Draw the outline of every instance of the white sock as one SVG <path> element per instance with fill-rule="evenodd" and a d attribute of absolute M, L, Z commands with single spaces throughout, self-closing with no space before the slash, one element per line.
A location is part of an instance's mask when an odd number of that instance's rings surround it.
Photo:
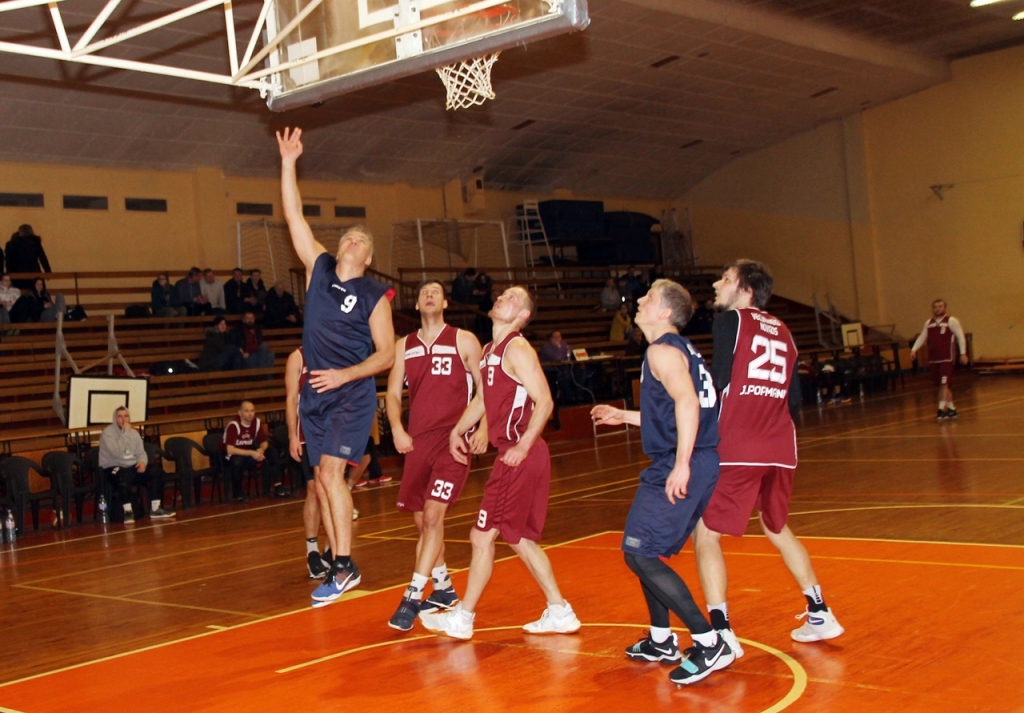
<path fill-rule="evenodd" d="M 938 404 L 938 409 L 940 410 L 944 410 L 947 404 L 943 401 L 939 401 Z"/>
<path fill-rule="evenodd" d="M 416 573 L 414 573 L 410 585 L 407 589 L 407 594 L 411 599 L 418 600 L 422 600 L 425 587 L 428 581 L 429 581 L 427 576 Z"/>
<path fill-rule="evenodd" d="M 464 621 L 471 623 L 475 620 L 475 612 L 471 612 L 460 607 L 459 606 L 458 612 Z"/>
<path fill-rule="evenodd" d="M 946 401 L 946 407 L 950 410 L 955 410 L 955 407 L 952 401 L 948 401 L 947 403 Z"/>
<path fill-rule="evenodd" d="M 307 554 L 315 552 L 319 553 L 317 538 L 318 537 L 306 538 Z"/>
<path fill-rule="evenodd" d="M 561 604 L 555 604 L 548 601 L 547 606 L 556 616 L 563 616 L 572 611 L 571 605 L 566 600 Z"/>
<path fill-rule="evenodd" d="M 823 599 L 820 585 L 815 585 L 811 587 L 803 590 L 803 594 L 814 601 L 815 603 L 819 604 L 823 603 Z"/>
<path fill-rule="evenodd" d="M 159 510 L 162 508 L 162 504 L 160 500 L 151 500 L 151 511 L 154 511 Z"/>
<path fill-rule="evenodd" d="M 650 638 L 656 643 L 661 644 L 668 640 L 671 636 L 671 628 L 667 627 L 658 627 L 650 626 Z"/>
<path fill-rule="evenodd" d="M 691 637 L 694 642 L 706 648 L 715 646 L 718 641 L 718 633 L 713 630 L 703 634 L 695 634 L 691 633 Z"/>
<path fill-rule="evenodd" d="M 434 584 L 434 588 L 440 590 L 453 588 L 446 566 L 443 562 L 442 564 L 432 569 L 432 579 Z"/>

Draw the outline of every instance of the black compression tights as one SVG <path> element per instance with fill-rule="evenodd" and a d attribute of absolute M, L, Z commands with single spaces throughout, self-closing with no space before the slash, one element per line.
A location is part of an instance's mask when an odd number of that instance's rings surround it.
<path fill-rule="evenodd" d="M 687 586 L 680 576 L 659 558 L 638 556 L 625 552 L 625 562 L 640 580 L 650 614 L 651 625 L 655 627 L 669 628 L 669 610 L 680 618 L 691 634 L 702 634 L 712 631 L 712 628 L 695 602 Z"/>

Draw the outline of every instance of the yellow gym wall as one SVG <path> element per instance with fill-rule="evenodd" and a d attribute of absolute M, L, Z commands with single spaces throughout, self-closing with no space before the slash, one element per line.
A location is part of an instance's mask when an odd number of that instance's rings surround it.
<path fill-rule="evenodd" d="M 44 193 L 44 208 L 0 207 L 0 242 L 26 222 L 41 236 L 54 272 L 125 270 L 181 270 L 193 265 L 224 270 L 237 264 L 236 223 L 263 218 L 237 214 L 237 202 L 272 204 L 274 221 L 283 221 L 278 179 L 225 176 L 220 168 L 204 167 L 185 173 L 25 164 L 0 164 L 0 192 Z M 404 184 L 387 185 L 299 180 L 304 204 L 319 204 L 322 216 L 308 220 L 318 224 L 366 223 L 375 235 L 375 268 L 389 265 L 391 226 L 397 222 L 425 218 L 454 218 L 478 220 L 504 220 L 524 198 L 594 199 L 564 191 L 543 195 L 487 190 L 472 203 L 464 203 L 461 183 L 457 180 L 440 187 L 417 187 Z M 659 217 L 668 203 L 605 198 L 605 210 L 632 210 Z M 105 211 L 63 209 L 63 195 L 107 196 L 109 209 Z M 161 198 L 168 200 L 168 213 L 126 212 L 124 197 Z M 366 219 L 333 217 L 335 205 L 365 207 Z"/>
<path fill-rule="evenodd" d="M 683 199 L 692 215 L 696 251 L 704 263 L 717 263 L 742 256 L 764 260 L 774 269 L 778 294 L 803 301 L 828 293 L 842 313 L 875 325 L 893 324 L 908 339 L 919 331 L 934 297 L 943 297 L 973 337 L 975 358 L 1024 355 L 1021 271 L 1024 265 L 1024 48 L 1014 48 L 954 62 L 951 81 L 841 121 L 832 122 L 731 163 L 688 192 Z M 930 188 L 941 187 L 942 199 Z"/>

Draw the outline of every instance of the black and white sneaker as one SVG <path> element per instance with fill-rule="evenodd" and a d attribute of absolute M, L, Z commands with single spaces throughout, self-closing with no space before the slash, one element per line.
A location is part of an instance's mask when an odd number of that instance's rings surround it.
<path fill-rule="evenodd" d="M 945 412 L 945 419 L 951 419 L 956 418 L 958 414 L 956 410 L 957 409 L 949 408 Z"/>
<path fill-rule="evenodd" d="M 413 627 L 416 619 L 420 611 L 420 601 L 408 597 L 404 597 L 395 613 L 391 618 L 387 624 L 392 628 L 401 631 L 410 631 Z"/>
<path fill-rule="evenodd" d="M 459 603 L 459 598 L 453 587 L 448 589 L 434 590 L 420 606 L 419 613 L 436 613 L 453 609 Z"/>
<path fill-rule="evenodd" d="M 695 683 L 709 676 L 712 672 L 726 668 L 735 660 L 735 655 L 723 637 L 718 637 L 716 644 L 710 647 L 705 647 L 695 642 L 693 646 L 683 652 L 684 656 L 679 666 L 669 674 L 669 680 L 678 685 L 687 685 Z"/>
<path fill-rule="evenodd" d="M 309 578 L 314 579 L 320 579 L 326 576 L 331 567 L 323 561 L 319 552 L 314 551 L 307 554 L 307 567 L 309 574 Z"/>
<path fill-rule="evenodd" d="M 678 639 L 676 634 L 672 633 L 666 641 L 659 644 L 655 642 L 649 634 L 625 650 L 626 655 L 631 659 L 641 661 L 671 663 L 676 663 L 680 661 L 681 655 L 678 645 Z"/>

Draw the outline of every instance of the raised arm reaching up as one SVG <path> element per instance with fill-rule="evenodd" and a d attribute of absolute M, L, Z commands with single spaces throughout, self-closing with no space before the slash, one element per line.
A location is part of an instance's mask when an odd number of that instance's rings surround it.
<path fill-rule="evenodd" d="M 302 212 L 302 202 L 297 181 L 296 164 L 303 151 L 301 140 L 302 129 L 297 128 L 293 129 L 285 128 L 283 132 L 276 133 L 282 163 L 281 168 L 282 202 L 285 219 L 288 225 L 295 251 L 306 269 L 307 284 L 317 257 L 322 253 L 326 252 L 326 248 L 316 240 L 311 229 Z"/>

